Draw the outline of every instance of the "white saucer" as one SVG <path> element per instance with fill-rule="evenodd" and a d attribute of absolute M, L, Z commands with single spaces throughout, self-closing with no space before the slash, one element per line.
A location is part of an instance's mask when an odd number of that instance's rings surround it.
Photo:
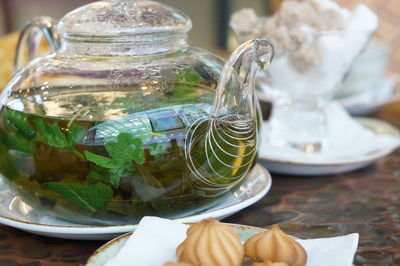
<path fill-rule="evenodd" d="M 370 114 L 374 112 L 379 108 L 387 104 L 400 100 L 400 86 L 394 86 L 395 80 L 383 80 L 379 86 L 373 90 L 358 93 L 354 94 L 338 99 L 339 101 L 351 115 L 359 116 L 366 115 Z"/>
<path fill-rule="evenodd" d="M 45 212 L 33 209 L 31 206 L 11 191 L 1 182 L 0 185 L 0 223 L 36 234 L 53 237 L 69 239 L 92 240 L 104 240 L 111 239 L 124 233 L 135 231 L 136 225 L 100 226 L 91 226 L 74 224 L 48 216 Z M 257 164 L 241 186 L 220 202 L 217 206 L 198 214 L 177 219 L 176 220 L 187 223 L 197 222 L 203 219 L 211 217 L 217 219 L 222 219 L 235 213 L 253 204 L 262 198 L 270 189 L 272 181 L 269 172 L 259 164 Z"/>
<path fill-rule="evenodd" d="M 312 163 L 309 161 L 304 161 L 301 157 L 294 159 L 286 159 L 270 157 L 261 151 L 260 154 L 261 163 L 271 172 L 281 174 L 309 176 L 330 175 L 348 172 L 364 167 L 393 152 L 393 149 L 382 149 L 360 156 L 341 159 L 339 158 L 334 160 Z M 389 135 L 399 137 L 400 135 L 399 130 L 388 123 L 377 119 L 367 118 L 356 118 L 356 120 L 363 126 L 378 134 Z"/>

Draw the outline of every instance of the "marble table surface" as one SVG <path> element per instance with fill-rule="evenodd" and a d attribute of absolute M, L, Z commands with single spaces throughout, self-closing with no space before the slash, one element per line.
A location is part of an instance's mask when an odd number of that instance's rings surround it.
<path fill-rule="evenodd" d="M 400 265 L 400 149 L 389 156 L 366 168 L 350 173 L 333 176 L 321 177 L 297 177 L 273 175 L 273 185 L 270 192 L 256 204 L 224 220 L 226 222 L 265 227 L 278 222 L 285 231 L 295 236 L 308 238 L 333 236 L 357 231 L 360 235 L 360 241 L 354 264 L 359 265 Z M 56 239 L 38 236 L 5 226 L 0 225 L 0 265 L 84 265 L 87 259 L 105 241 L 83 241 Z M 381 119 L 400 127 L 400 101 L 380 109 L 373 117 Z"/>

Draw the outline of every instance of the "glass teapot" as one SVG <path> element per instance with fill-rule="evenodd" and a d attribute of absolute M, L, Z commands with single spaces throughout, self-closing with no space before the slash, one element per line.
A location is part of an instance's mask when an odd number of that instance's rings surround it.
<path fill-rule="evenodd" d="M 0 171 L 10 185 L 34 206 L 40 207 L 59 218 L 82 224 L 132 224 L 145 215 L 154 215 L 172 218 L 182 217 L 209 207 L 240 183 L 249 173 L 255 163 L 258 139 L 257 111 L 254 90 L 254 76 L 258 68 L 264 68 L 269 64 L 273 54 L 273 48 L 266 39 L 257 39 L 244 43 L 232 55 L 223 68 L 223 61 L 208 51 L 188 46 L 186 38 L 191 26 L 190 18 L 177 10 L 152 1 L 115 0 L 95 2 L 79 8 L 67 14 L 56 24 L 50 17 L 37 17 L 22 31 L 17 49 L 15 65 L 18 70 L 3 91 L 1 98 L 0 129 Z M 52 52 L 40 57 L 35 56 L 42 36 L 49 42 Z M 25 45 L 32 60 L 26 66 L 20 67 Z"/>

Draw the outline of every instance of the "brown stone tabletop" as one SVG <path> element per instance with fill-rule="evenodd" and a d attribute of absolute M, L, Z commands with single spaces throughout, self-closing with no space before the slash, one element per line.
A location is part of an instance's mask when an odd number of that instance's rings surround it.
<path fill-rule="evenodd" d="M 400 149 L 391 155 L 366 168 L 350 173 L 332 176 L 320 177 L 297 177 L 273 175 L 273 184 L 269 193 L 262 199 L 252 206 L 224 220 L 226 222 L 265 227 L 278 222 L 285 231 L 295 236 L 308 238 L 333 236 L 355 232 L 360 233 L 360 240 L 354 265 L 400 265 Z M 0 226 L 0 265 L 83 265 L 92 253 L 106 241 L 83 241 L 58 239 L 38 236 L 5 226 Z M 380 109 L 373 117 L 388 121 L 400 128 L 400 101 Z"/>

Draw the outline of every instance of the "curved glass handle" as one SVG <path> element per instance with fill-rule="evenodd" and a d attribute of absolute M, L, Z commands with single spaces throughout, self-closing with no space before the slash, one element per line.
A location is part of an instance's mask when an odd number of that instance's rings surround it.
<path fill-rule="evenodd" d="M 26 62 L 23 62 L 24 54 L 24 44 L 26 43 L 28 51 L 28 61 L 36 57 L 39 48 L 41 39 L 44 36 L 48 42 L 53 52 L 55 50 L 59 48 L 57 33 L 56 35 L 55 30 L 56 20 L 50 17 L 44 16 L 39 16 L 41 17 L 36 17 L 25 26 L 21 32 L 19 38 L 16 49 L 16 53 L 14 61 L 14 72 L 20 69 Z"/>

